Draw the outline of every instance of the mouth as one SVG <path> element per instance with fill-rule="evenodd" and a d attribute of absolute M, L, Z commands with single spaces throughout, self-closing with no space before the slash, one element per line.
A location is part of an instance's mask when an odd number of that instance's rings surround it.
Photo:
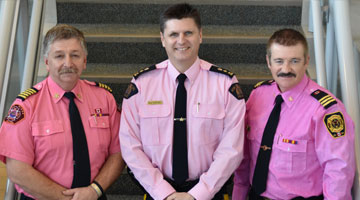
<path fill-rule="evenodd" d="M 77 70 L 72 68 L 67 68 L 69 69 L 64 69 L 60 71 L 59 72 L 60 75 L 65 74 L 77 73 Z"/>
<path fill-rule="evenodd" d="M 280 77 L 289 78 L 293 77 L 296 78 L 296 74 L 292 73 L 280 73 L 276 76 Z"/>
<path fill-rule="evenodd" d="M 181 48 L 175 48 L 175 50 L 180 51 L 185 51 L 191 47 L 183 47 Z"/>

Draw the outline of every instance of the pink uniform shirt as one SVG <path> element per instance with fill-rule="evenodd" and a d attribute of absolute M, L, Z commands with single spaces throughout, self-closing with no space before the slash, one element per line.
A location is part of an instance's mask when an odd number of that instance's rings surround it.
<path fill-rule="evenodd" d="M 298 196 L 307 197 L 323 194 L 325 199 L 338 200 L 351 200 L 351 188 L 353 183 L 355 172 L 354 137 L 354 125 L 343 104 L 336 98 L 337 103 L 327 108 L 323 106 L 331 101 L 318 100 L 310 94 L 319 89 L 330 95 L 330 93 L 305 76 L 295 88 L 281 94 L 275 82 L 268 85 L 263 85 L 253 90 L 246 105 L 247 109 L 246 117 L 247 133 L 246 147 L 250 147 L 245 152 L 245 158 L 235 173 L 233 199 L 244 199 L 249 189 L 249 180 L 251 183 L 264 129 L 274 104 L 275 97 L 280 93 L 284 100 L 282 104 L 279 124 L 275 134 L 269 169 L 266 191 L 260 195 L 272 199 L 291 199 Z"/>
<path fill-rule="evenodd" d="M 51 78 L 48 78 L 34 86 L 39 91 L 24 100 L 16 99 L 13 104 L 9 112 L 8 119 L 5 119 L 0 130 L 0 160 L 5 163 L 7 157 L 27 163 L 57 183 L 67 188 L 71 187 L 73 176 L 73 158 L 72 135 L 69 116 L 69 100 L 62 95 L 66 92 L 60 88 Z M 74 99 L 80 113 L 85 132 L 87 139 L 91 169 L 91 180 L 93 180 L 99 172 L 109 155 L 120 152 L 119 140 L 118 137 L 120 114 L 117 110 L 117 106 L 113 96 L 110 92 L 102 88 L 95 86 L 96 83 L 80 80 L 72 91 L 77 98 Z M 25 192 L 17 185 L 17 190 L 21 193 Z M 19 113 L 17 117 L 13 116 L 15 112 Z"/>
<path fill-rule="evenodd" d="M 231 78 L 227 75 L 210 71 L 211 64 L 199 59 L 185 72 L 186 76 L 185 85 L 187 92 L 187 128 L 189 180 L 200 179 L 199 183 L 188 192 L 197 199 L 203 200 L 210 199 L 217 193 L 239 164 L 243 156 L 244 126 L 245 103 L 243 99 L 238 99 L 229 92 L 229 88 L 238 81 L 235 76 Z M 174 112 L 174 106 L 177 84 L 177 77 L 179 73 L 169 60 L 156 65 L 156 69 L 147 72 L 132 80 L 138 89 L 138 93 L 123 101 L 120 133 L 121 149 L 125 160 L 137 179 L 153 198 L 162 200 L 175 191 L 173 187 L 163 178 L 166 177 L 172 179 L 172 155 Z"/>

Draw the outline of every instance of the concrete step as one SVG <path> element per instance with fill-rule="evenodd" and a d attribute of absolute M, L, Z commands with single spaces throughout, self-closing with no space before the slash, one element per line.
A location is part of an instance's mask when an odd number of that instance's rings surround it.
<path fill-rule="evenodd" d="M 61 1 L 57 1 L 57 18 L 59 23 L 63 23 L 100 24 L 159 24 L 159 16 L 169 5 L 169 3 L 160 4 L 148 3 L 143 2 L 138 4 L 130 3 L 129 4 L 118 2 L 120 3 L 72 3 Z M 300 25 L 301 19 L 301 5 L 297 6 L 284 4 L 282 6 L 244 5 L 225 5 L 203 4 L 201 5 L 193 5 L 200 10 L 203 25 L 289 25 Z"/>
<path fill-rule="evenodd" d="M 142 200 L 144 199 L 143 196 L 144 195 L 107 195 L 107 199 L 110 200 Z"/>

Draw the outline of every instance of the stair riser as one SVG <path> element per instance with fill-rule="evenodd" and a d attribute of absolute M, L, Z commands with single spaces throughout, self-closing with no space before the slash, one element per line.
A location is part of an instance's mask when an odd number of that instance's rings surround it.
<path fill-rule="evenodd" d="M 160 4 L 95 4 L 73 3 L 57 3 L 58 23 L 69 23 L 98 24 L 104 23 L 109 24 L 159 24 L 159 15 L 170 5 Z M 203 25 L 300 25 L 301 19 L 301 7 L 297 6 L 280 6 L 276 7 L 272 6 L 230 5 L 194 5 L 200 12 Z"/>

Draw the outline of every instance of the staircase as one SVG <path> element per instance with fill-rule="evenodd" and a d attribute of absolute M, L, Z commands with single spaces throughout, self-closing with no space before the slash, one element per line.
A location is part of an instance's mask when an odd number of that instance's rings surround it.
<path fill-rule="evenodd" d="M 173 0 L 57 0 L 57 13 L 58 23 L 65 23 L 70 24 L 82 30 L 85 34 L 89 51 L 87 68 L 83 73 L 82 78 L 105 83 L 113 89 L 116 100 L 121 104 L 123 94 L 133 74 L 143 68 L 167 59 L 166 53 L 161 44 L 159 34 L 159 17 L 161 12 L 171 4 L 180 2 Z M 274 31 L 281 28 L 289 27 L 301 30 L 301 24 L 302 0 L 224 0 L 220 1 L 210 0 L 186 0 L 181 2 L 187 2 L 195 6 L 200 12 L 202 20 L 203 36 L 203 42 L 200 48 L 199 57 L 217 65 L 230 70 L 236 74 L 247 99 L 254 84 L 261 80 L 270 79 L 271 76 L 266 65 L 265 53 L 267 40 Z M 117 199 L 142 199 L 142 191 L 133 183 L 125 172 L 107 192 L 110 200 Z M 229 187 L 230 192 L 233 187 Z"/>

